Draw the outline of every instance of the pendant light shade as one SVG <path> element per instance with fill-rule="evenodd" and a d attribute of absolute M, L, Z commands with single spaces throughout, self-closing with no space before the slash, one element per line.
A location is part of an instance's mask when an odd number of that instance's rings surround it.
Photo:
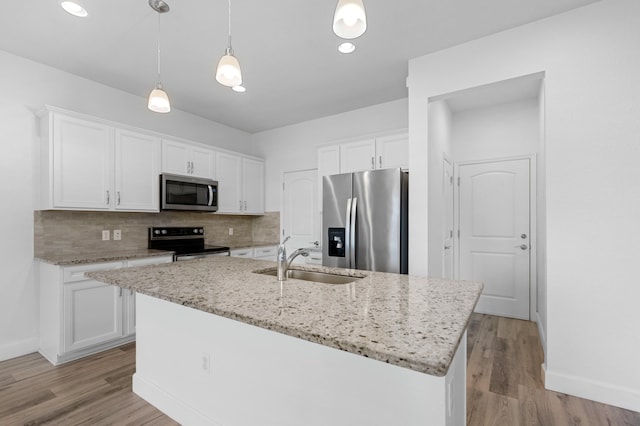
<path fill-rule="evenodd" d="M 221 58 L 217 66 L 216 73 L 216 80 L 221 84 L 228 87 L 233 87 L 242 85 L 242 76 L 239 62 L 235 56 L 234 57 L 231 41 L 231 0 L 228 0 L 228 46 L 225 51 L 225 53 Z"/>
<path fill-rule="evenodd" d="M 333 26 L 333 30 L 336 35 L 344 39 L 353 39 L 358 37 L 365 33 L 367 27 L 365 10 L 362 0 L 339 0 L 334 16 Z"/>
<path fill-rule="evenodd" d="M 216 80 L 222 85 L 230 87 L 238 86 L 242 84 L 242 78 L 240 66 L 238 60 L 233 54 L 231 48 L 227 48 L 224 56 L 222 56 L 218 64 L 216 72 Z"/>
<path fill-rule="evenodd" d="M 158 12 L 158 26 L 157 49 L 157 82 L 155 87 L 150 93 L 148 101 L 148 109 L 154 112 L 161 113 L 167 113 L 171 111 L 170 102 L 166 93 L 162 87 L 160 75 L 160 15 L 169 11 L 169 6 L 164 0 L 149 0 L 149 6 L 157 12 Z"/>
<path fill-rule="evenodd" d="M 154 112 L 163 113 L 168 113 L 171 109 L 169 100 L 166 92 L 162 89 L 162 85 L 160 83 L 151 91 L 148 102 L 148 109 Z"/>

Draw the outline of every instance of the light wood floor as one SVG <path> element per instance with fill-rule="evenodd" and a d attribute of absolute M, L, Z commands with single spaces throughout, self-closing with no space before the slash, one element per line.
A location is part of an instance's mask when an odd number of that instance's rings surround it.
<path fill-rule="evenodd" d="M 468 331 L 467 416 L 468 425 L 503 425 L 508 426 L 621 425 L 640 426 L 640 413 L 633 412 L 545 390 L 542 385 L 540 369 L 542 353 L 535 323 L 484 315 L 474 314 Z M 135 345 L 131 344 L 58 367 L 53 367 L 37 353 L 0 362 L 0 426 L 24 425 L 175 425 L 177 424 L 131 392 L 131 377 L 135 369 Z"/>
<path fill-rule="evenodd" d="M 543 361 L 543 353 L 535 322 L 531 322 L 481 314 L 473 314 L 468 333 L 467 402 L 467 424 L 471 426 L 488 425 L 505 425 L 512 426 L 525 425 L 562 426 L 566 425 L 597 426 L 640 426 L 640 413 L 630 411 L 563 394 L 545 390 L 542 383 L 541 365 Z"/>

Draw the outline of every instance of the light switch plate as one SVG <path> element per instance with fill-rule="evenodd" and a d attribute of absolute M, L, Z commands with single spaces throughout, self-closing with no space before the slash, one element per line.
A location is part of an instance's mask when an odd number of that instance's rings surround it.
<path fill-rule="evenodd" d="M 102 239 L 103 241 L 107 241 L 110 240 L 110 231 L 108 230 L 103 230 L 102 233 Z"/>
<path fill-rule="evenodd" d="M 229 227 L 228 230 L 228 234 L 229 236 L 233 236 L 234 231 L 232 227 Z"/>
<path fill-rule="evenodd" d="M 122 239 L 122 235 L 121 230 L 118 229 L 113 231 L 113 239 L 116 240 L 120 240 Z"/>

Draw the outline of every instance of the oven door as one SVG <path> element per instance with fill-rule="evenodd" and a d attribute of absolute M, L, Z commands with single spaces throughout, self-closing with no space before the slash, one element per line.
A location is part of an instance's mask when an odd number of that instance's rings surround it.
<path fill-rule="evenodd" d="M 218 208 L 218 186 L 217 182 L 209 179 L 198 178 L 176 175 L 164 174 L 160 176 L 161 198 L 161 210 L 171 210 L 204 211 L 215 212 Z"/>

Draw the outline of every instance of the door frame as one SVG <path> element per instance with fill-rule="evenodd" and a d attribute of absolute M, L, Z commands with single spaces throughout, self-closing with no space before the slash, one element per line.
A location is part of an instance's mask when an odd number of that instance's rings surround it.
<path fill-rule="evenodd" d="M 537 184 L 537 162 L 536 154 L 518 156 L 490 158 L 470 161 L 454 162 L 454 180 L 456 183 L 454 186 L 454 234 L 456 237 L 454 247 L 454 279 L 459 279 L 460 275 L 460 222 L 460 195 L 459 186 L 460 166 L 527 159 L 529 160 L 529 203 L 530 209 L 529 213 L 530 223 L 530 248 L 529 253 L 530 257 L 529 270 L 529 321 L 536 321 L 538 309 L 537 296 Z"/>

